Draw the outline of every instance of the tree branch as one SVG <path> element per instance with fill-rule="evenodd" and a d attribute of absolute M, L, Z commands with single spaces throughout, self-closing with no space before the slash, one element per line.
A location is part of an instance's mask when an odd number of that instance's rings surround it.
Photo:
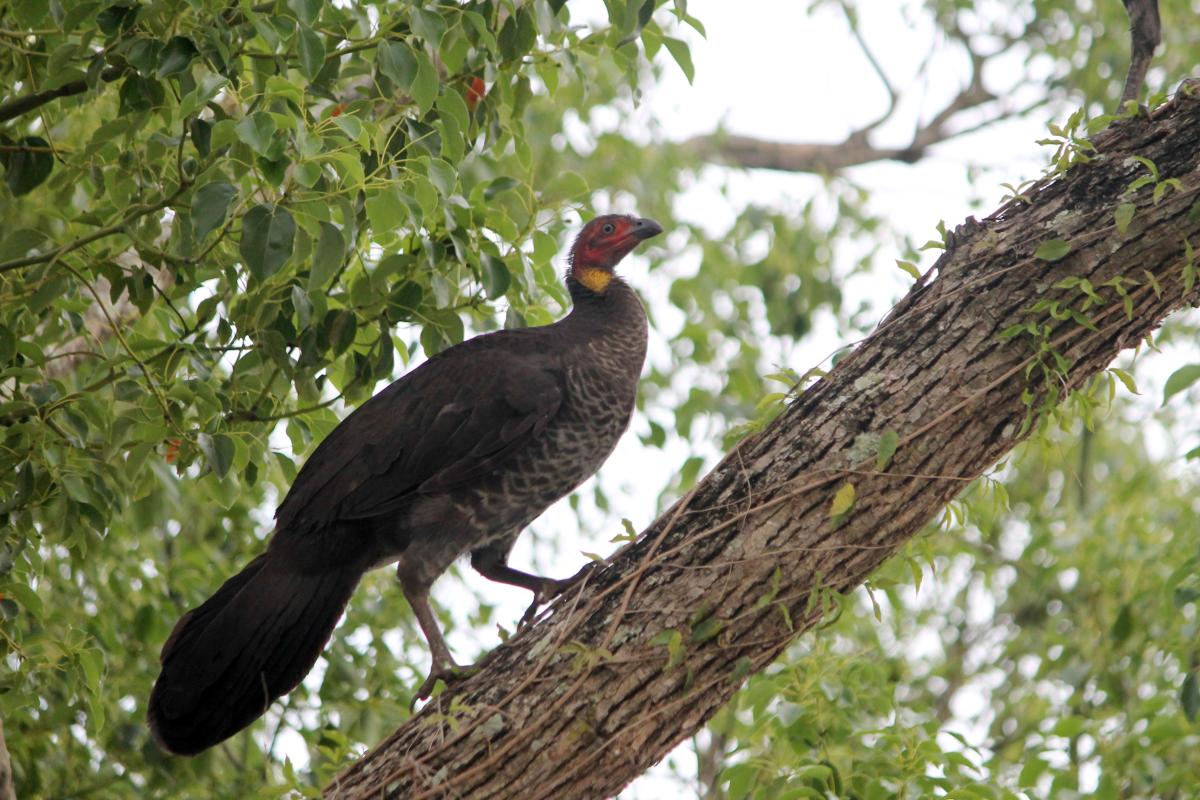
<path fill-rule="evenodd" d="M 848 3 L 843 0 L 838 4 L 846 19 L 851 34 L 859 48 L 876 74 L 888 95 L 888 107 L 876 120 L 868 124 L 857 132 L 864 137 L 891 117 L 894 112 L 898 102 L 899 96 L 881 65 L 874 55 L 861 33 L 856 12 Z"/>
<path fill-rule="evenodd" d="M 734 166 L 822 174 L 828 174 L 867 163 L 890 160 L 913 163 L 924 156 L 929 147 L 970 131 L 1025 112 L 1003 107 L 985 121 L 957 131 L 946 130 L 957 115 L 998 99 L 983 83 L 983 70 L 988 60 L 1006 51 L 1010 44 L 986 56 L 972 49 L 968 35 L 956 29 L 950 34 L 963 44 L 971 63 L 971 76 L 966 86 L 928 121 L 916 129 L 909 144 L 901 147 L 878 147 L 870 143 L 870 134 L 892 117 L 898 103 L 898 94 L 858 30 L 857 22 L 851 9 L 842 4 L 851 32 L 888 93 L 888 107 L 879 117 L 852 132 L 840 143 L 787 143 L 719 133 L 696 136 L 681 145 L 702 160 L 718 160 Z"/>
<path fill-rule="evenodd" d="M 851 591 L 935 517 L 945 503 L 1028 435 L 1027 423 L 1101 372 L 1122 349 L 1139 343 L 1172 312 L 1198 302 L 1194 265 L 1185 269 L 1185 243 L 1200 234 L 1200 82 L 1191 82 L 1172 101 L 1149 116 L 1119 122 L 1097 137 L 1091 160 L 1042 181 L 980 223 L 971 218 L 948 237 L 945 254 L 865 342 L 789 406 L 767 429 L 745 440 L 641 537 L 555 603 L 548 617 L 491 652 L 477 674 L 454 684 L 325 789 L 335 798 L 516 796 L 530 798 L 611 796 L 706 723 L 752 673 L 762 669 L 835 606 L 829 593 Z M 1153 203 L 1151 186 L 1130 194 L 1128 185 L 1145 171 L 1132 155 L 1151 159 L 1173 187 Z M 886 430 L 898 433 L 900 445 L 884 470 L 875 467 L 875 444 Z M 1039 245 L 1052 238 L 1070 243 L 1070 254 L 1053 262 L 1036 256 Z M 831 502 L 850 483 L 855 491 L 852 509 L 831 519 Z M 1086 279 L 1107 301 L 1095 307 L 1066 278 Z M 1134 219 L 1122 232 L 1113 222 L 1118 204 L 1136 203 Z M 1077 317 L 1031 310 L 1040 299 L 1077 311 Z"/>
<path fill-rule="evenodd" d="M 81 79 L 65 83 L 53 89 L 29 94 L 14 98 L 0 105 L 0 123 L 16 118 L 58 98 L 80 94 L 88 90 L 88 86 L 85 80 Z M 101 71 L 100 76 L 103 81 L 110 82 L 117 80 L 129 72 L 127 67 L 110 66 Z"/>
<path fill-rule="evenodd" d="M 129 224 L 140 217 L 163 209 L 173 204 L 190 186 L 190 182 L 184 181 L 173 193 L 156 203 L 133 206 L 127 214 L 117 222 L 99 229 L 74 241 L 66 243 L 50 251 L 0 262 L 0 274 L 13 270 L 37 264 L 56 261 L 64 255 L 101 239 L 124 232 Z"/>
<path fill-rule="evenodd" d="M 869 142 L 869 133 L 883 120 L 877 120 L 851 134 L 841 143 L 788 143 L 722 133 L 696 136 L 681 145 L 702 160 L 717 160 L 738 167 L 829 174 L 851 167 L 878 161 L 893 160 L 911 164 L 922 158 L 930 147 L 982 126 L 977 124 L 961 131 L 947 131 L 947 126 L 956 115 L 997 99 L 975 80 L 965 87 L 942 109 L 914 132 L 911 142 L 904 147 L 878 147 Z M 1014 115 L 1012 110 L 1002 110 L 983 124 L 991 124 Z"/>
<path fill-rule="evenodd" d="M 1140 93 L 1155 50 L 1162 40 L 1158 0 L 1123 0 L 1131 25 L 1131 58 L 1122 95 L 1122 102 L 1135 101 Z"/>

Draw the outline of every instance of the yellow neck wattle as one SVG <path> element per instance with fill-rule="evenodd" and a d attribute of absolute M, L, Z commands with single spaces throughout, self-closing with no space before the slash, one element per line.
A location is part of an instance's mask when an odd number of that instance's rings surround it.
<path fill-rule="evenodd" d="M 591 291 L 598 294 L 603 294 L 614 277 L 612 271 L 596 267 L 586 266 L 581 266 L 573 269 L 572 274 L 579 283 Z"/>

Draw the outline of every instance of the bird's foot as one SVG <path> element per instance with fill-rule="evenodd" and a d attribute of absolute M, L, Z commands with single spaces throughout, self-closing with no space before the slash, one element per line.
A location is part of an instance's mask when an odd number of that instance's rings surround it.
<path fill-rule="evenodd" d="M 539 590 L 535 592 L 533 600 L 528 608 L 518 623 L 518 632 L 531 625 L 540 607 L 550 602 L 566 591 L 580 583 L 589 575 L 603 562 L 592 561 L 587 563 L 574 575 L 564 579 L 546 579 Z"/>
<path fill-rule="evenodd" d="M 413 696 L 409 706 L 410 712 L 414 710 L 418 701 L 428 699 L 431 695 L 439 680 L 448 685 L 453 682 L 465 679 L 479 672 L 481 668 L 478 664 L 473 664 L 461 666 L 452 661 L 442 664 L 435 663 L 431 668 L 429 674 Z"/>

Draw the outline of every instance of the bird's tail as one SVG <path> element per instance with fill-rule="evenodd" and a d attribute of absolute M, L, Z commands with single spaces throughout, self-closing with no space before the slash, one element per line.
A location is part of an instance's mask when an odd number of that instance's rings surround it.
<path fill-rule="evenodd" d="M 162 669 L 149 700 L 148 721 L 154 737 L 165 750 L 182 755 L 194 755 L 234 734 L 261 716 L 274 700 L 293 689 L 312 668 L 364 571 L 356 565 L 327 565 L 317 570 L 300 570 L 282 553 L 269 551 L 250 562 L 242 571 L 225 582 L 212 597 L 180 618 L 161 653 Z"/>

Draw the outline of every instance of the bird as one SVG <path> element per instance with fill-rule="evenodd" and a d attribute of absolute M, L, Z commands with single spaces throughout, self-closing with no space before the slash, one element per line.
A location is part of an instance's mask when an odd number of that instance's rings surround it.
<path fill-rule="evenodd" d="M 413 698 L 427 699 L 437 682 L 461 675 L 428 605 L 431 584 L 459 558 L 469 554 L 471 566 L 486 578 L 532 591 L 531 611 L 561 593 L 572 581 L 529 574 L 507 565 L 508 555 L 520 532 L 543 511 L 599 470 L 630 423 L 647 346 L 648 321 L 638 294 L 613 270 L 638 245 L 664 231 L 652 219 L 611 214 L 594 217 L 581 229 L 570 250 L 565 281 L 573 305 L 568 315 L 550 325 L 485 333 L 439 352 L 370 398 L 336 426 L 307 459 L 275 513 L 275 527 L 266 548 L 203 603 L 183 614 L 162 647 L 160 672 L 148 700 L 147 723 L 158 746 L 175 755 L 196 755 L 251 725 L 275 701 L 295 688 L 314 665 L 365 572 L 396 563 L 396 577 L 428 644 L 432 668 Z"/>

